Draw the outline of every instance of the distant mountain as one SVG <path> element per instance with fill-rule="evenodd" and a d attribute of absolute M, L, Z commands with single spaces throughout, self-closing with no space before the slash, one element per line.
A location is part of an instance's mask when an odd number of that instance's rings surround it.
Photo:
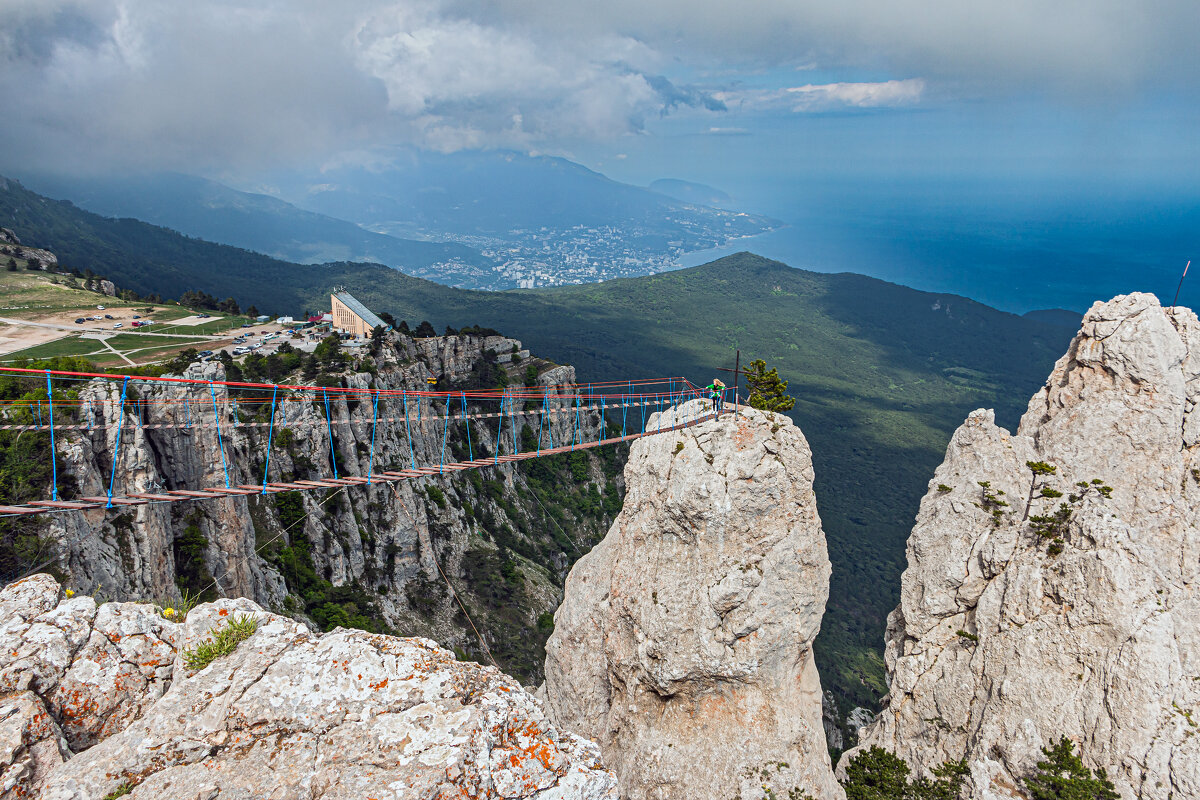
<path fill-rule="evenodd" d="M 736 235 L 756 234 L 776 224 L 767 217 L 744 215 L 683 203 L 654 191 L 613 181 L 601 174 L 561 158 L 528 156 L 512 152 L 472 151 L 444 155 L 425 154 L 384 167 L 348 167 L 323 171 L 302 181 L 282 179 L 282 194 L 298 206 L 389 232 L 445 233 L 507 237 L 514 231 L 606 226 L 644 228 L 666 237 L 684 240 L 696 239 L 698 227 Z"/>
<path fill-rule="evenodd" d="M 92 178 L 46 175 L 22 176 L 22 182 L 42 194 L 69 200 L 87 210 L 109 217 L 129 217 L 176 230 L 190 236 L 252 250 L 281 259 L 302 263 L 320 263 L 332 261 L 367 261 L 412 271 L 438 263 L 456 260 L 467 264 L 490 267 L 491 262 L 474 249 L 460 244 L 410 240 L 368 231 L 352 223 L 298 208 L 275 197 L 238 191 L 211 180 L 174 173 L 152 175 Z"/>
<path fill-rule="evenodd" d="M 659 179 L 651 183 L 648 188 L 652 191 L 689 203 L 709 206 L 724 207 L 733 205 L 733 199 L 725 192 L 707 185 L 675 179 Z"/>
<path fill-rule="evenodd" d="M 24 175 L 25 183 L 41 193 L 69 200 L 88 210 L 110 217 L 131 217 L 212 241 L 241 247 L 293 262 L 358 261 L 380 263 L 455 287 L 494 289 L 585 283 L 675 269 L 679 256 L 773 229 L 780 224 L 768 218 L 681 201 L 644 188 L 619 183 L 570 161 L 502 152 L 465 152 L 446 155 L 424 153 L 383 166 L 333 168 L 310 174 L 285 173 L 268 178 L 279 197 L 238 191 L 210 180 L 178 174 L 81 178 L 72 176 Z"/>
<path fill-rule="evenodd" d="M 264 311 L 296 308 L 304 296 L 292 288 L 297 274 L 320 274 L 324 266 L 309 267 L 283 262 L 252 251 L 186 237 L 172 230 L 132 219 L 112 219 L 82 210 L 67 201 L 52 200 L 29 190 L 17 181 L 0 176 L 0 224 L 16 231 L 23 243 L 56 242 L 60 265 L 112 279 L 118 286 L 144 294 L 158 294 L 171 299 L 192 288 L 222 297 L 233 296 L 245 305 L 259 301 Z M 374 269 L 399 274 L 382 266 Z"/>
<path fill-rule="evenodd" d="M 107 219 L 46 199 L 0 178 L 0 225 L 13 228 L 27 245 L 53 248 L 65 265 L 91 270 L 133 290 L 175 296 L 192 288 L 281 313 L 326 307 L 331 287 L 345 287 L 372 308 L 415 323 L 427 319 L 437 327 L 479 324 L 502 330 L 550 359 L 575 365 L 583 382 L 680 374 L 703 386 L 741 350 L 743 363 L 759 357 L 778 369 L 798 401 L 792 414 L 813 446 L 818 501 L 834 567 L 829 606 L 817 644 L 822 675 L 844 709 L 874 704 L 885 690 L 881 647 L 886 614 L 895 606 L 906 537 L 932 470 L 941 460 L 951 432 L 972 408 L 994 407 L 1000 424 L 1012 426 L 1074 332 L 1060 315 L 1052 324 L 999 311 L 961 297 L 929 294 L 860 275 L 812 273 L 744 253 L 698 267 L 645 277 L 535 291 L 485 292 L 456 290 L 371 264 L 293 265 L 237 249 L 190 239 L 137 221 Z"/>

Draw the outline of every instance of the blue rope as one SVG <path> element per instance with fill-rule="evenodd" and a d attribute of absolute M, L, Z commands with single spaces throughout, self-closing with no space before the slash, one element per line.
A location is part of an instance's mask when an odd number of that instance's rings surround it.
<path fill-rule="evenodd" d="M 502 441 L 502 434 L 504 418 L 504 412 L 506 397 L 506 391 L 504 397 L 502 395 L 500 411 L 500 424 L 498 430 L 496 441 L 496 452 L 494 458 L 494 463 L 498 463 L 500 448 Z"/>
<path fill-rule="evenodd" d="M 37 402 L 38 426 L 39 428 L 43 427 L 42 415 L 41 408 L 41 403 L 39 399 Z"/>
<path fill-rule="evenodd" d="M 58 498 L 57 491 L 57 480 L 56 457 L 54 425 L 52 391 L 50 374 L 50 370 L 46 369 L 46 375 L 51 445 L 52 469 L 52 500 L 56 502 Z"/>
<path fill-rule="evenodd" d="M 190 413 L 190 400 L 186 399 L 184 400 L 185 404 L 186 425 L 189 430 L 192 426 L 192 421 Z"/>
<path fill-rule="evenodd" d="M 332 431 L 331 414 L 327 390 L 323 388 L 324 403 L 327 414 L 327 428 L 329 436 L 329 442 L 334 479 L 338 479 L 338 474 L 336 456 Z"/>
<path fill-rule="evenodd" d="M 572 442 L 571 449 L 574 450 L 580 435 L 581 417 L 581 399 L 578 395 L 576 398 L 576 415 L 574 429 L 572 437 Z"/>
<path fill-rule="evenodd" d="M 602 440 L 605 432 L 605 426 L 606 422 L 605 417 L 605 398 L 601 397 L 601 411 L 599 423 L 599 431 L 597 440 L 598 442 Z"/>
<path fill-rule="evenodd" d="M 278 385 L 273 390 L 271 415 L 270 417 L 269 436 L 266 451 L 266 461 L 264 466 L 264 470 L 262 490 L 261 494 L 266 494 L 266 487 L 268 475 L 270 455 L 273 436 L 274 418 L 275 414 Z"/>
<path fill-rule="evenodd" d="M 546 431 L 549 443 L 550 448 L 553 449 L 554 447 L 553 432 L 552 430 L 553 420 L 552 417 L 547 423 L 546 427 Z M 548 394 L 546 398 L 548 401 Z"/>
<path fill-rule="evenodd" d="M 515 426 L 514 412 L 515 398 L 510 398 L 509 405 L 509 412 L 510 428 L 513 440 L 513 447 L 514 453 L 519 453 L 518 433 Z"/>
<path fill-rule="evenodd" d="M 219 419 L 219 413 L 216 400 L 214 383 L 210 379 L 210 391 L 212 398 L 214 417 L 217 433 L 219 450 L 221 457 L 225 478 L 226 489 L 230 487 L 230 481 L 224 452 Z"/>
<path fill-rule="evenodd" d="M 632 385 L 630 381 L 629 388 L 630 390 L 628 395 L 624 399 L 622 406 L 622 438 L 626 437 L 626 429 L 627 415 L 629 399 L 632 395 Z"/>
<path fill-rule="evenodd" d="M 106 508 L 112 508 L 112 498 L 117 462 L 119 451 L 123 419 L 123 409 L 125 401 L 127 384 L 129 380 L 129 376 L 124 376 L 118 418 L 118 427 L 114 453 L 112 471 L 110 475 L 110 483 L 107 496 L 108 500 Z"/>
<path fill-rule="evenodd" d="M 537 449 L 537 454 L 540 455 L 541 450 L 542 430 L 544 426 L 548 398 L 548 394 L 544 395 L 542 414 L 539 417 L 539 425 Z"/>
<path fill-rule="evenodd" d="M 449 397 L 447 397 L 446 404 L 446 417 L 439 470 L 439 474 L 444 474 L 445 457 L 445 453 L 448 436 L 448 432 L 452 415 Z"/>
<path fill-rule="evenodd" d="M 474 461 L 473 454 L 473 447 L 471 439 L 471 423 L 469 417 L 467 406 L 467 402 L 465 396 L 465 392 L 461 392 L 461 396 L 463 417 L 466 426 L 469 449 L 470 460 Z"/>
<path fill-rule="evenodd" d="M 409 421 L 409 416 L 407 398 L 406 392 L 402 392 L 402 397 L 404 408 L 404 414 L 407 436 L 410 449 L 410 457 L 412 469 L 416 470 L 415 459 L 415 455 Z"/>
<path fill-rule="evenodd" d="M 646 426 L 646 411 L 647 409 L 645 397 L 644 395 L 639 395 L 639 404 L 641 411 L 642 424 L 641 425 L 641 430 L 644 435 Z"/>
<path fill-rule="evenodd" d="M 372 432 L 367 479 L 367 484 L 371 485 L 371 477 L 373 469 L 373 456 L 375 445 L 379 397 L 379 392 L 375 389 L 373 403 L 373 413 Z"/>

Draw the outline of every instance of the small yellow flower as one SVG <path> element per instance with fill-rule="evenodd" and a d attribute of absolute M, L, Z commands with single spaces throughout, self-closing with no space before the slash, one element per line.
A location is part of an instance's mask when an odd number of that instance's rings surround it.
<path fill-rule="evenodd" d="M 69 598 L 73 597 L 75 593 L 74 591 L 68 588 L 65 591 L 66 597 Z"/>
<path fill-rule="evenodd" d="M 163 610 L 163 615 L 166 617 L 173 617 L 176 613 L 174 608 L 169 607 Z"/>

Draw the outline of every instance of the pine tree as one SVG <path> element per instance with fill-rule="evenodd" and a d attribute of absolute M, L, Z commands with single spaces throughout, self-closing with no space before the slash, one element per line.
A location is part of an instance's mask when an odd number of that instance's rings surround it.
<path fill-rule="evenodd" d="M 859 753 L 847 764 L 846 779 L 842 784 L 848 800 L 956 800 L 960 797 L 963 782 L 969 771 L 965 761 L 946 762 L 933 770 L 934 778 L 921 778 L 911 782 L 907 779 L 910 771 L 906 763 L 894 754 L 876 746 Z"/>
<path fill-rule="evenodd" d="M 785 393 L 789 383 L 780 379 L 776 367 L 767 371 L 765 360 L 757 359 L 749 365 L 748 381 L 750 392 L 748 403 L 752 408 L 775 412 L 786 412 L 794 407 L 795 399 Z"/>
<path fill-rule="evenodd" d="M 1095 774 L 1083 764 L 1081 757 L 1074 752 L 1073 742 L 1063 736 L 1057 743 L 1048 748 L 1041 748 L 1046 760 L 1037 762 L 1037 772 L 1023 780 L 1032 800 L 1119 800 L 1119 796 L 1103 768 L 1098 769 Z"/>
<path fill-rule="evenodd" d="M 905 762 L 894 754 L 876 746 L 872 746 L 867 750 L 861 752 L 851 760 L 846 769 L 846 780 L 843 784 L 846 794 L 847 800 L 903 800 L 907 792 L 909 784 L 908 780 L 909 768 Z M 756 364 L 765 367 L 765 362 L 757 361 L 750 366 L 753 370 Z"/>

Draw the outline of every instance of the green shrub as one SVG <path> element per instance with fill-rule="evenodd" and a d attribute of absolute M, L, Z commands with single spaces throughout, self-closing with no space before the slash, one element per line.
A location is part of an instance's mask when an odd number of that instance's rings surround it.
<path fill-rule="evenodd" d="M 842 783 L 848 800 L 955 800 L 959 797 L 963 781 L 968 772 L 965 761 L 947 762 L 933 769 L 934 779 L 923 778 L 909 782 L 909 766 L 896 755 L 876 746 L 861 752 L 847 765 L 846 780 Z"/>
<path fill-rule="evenodd" d="M 444 493 L 439 487 L 430 485 L 426 490 L 426 493 L 430 500 L 435 503 L 438 507 L 442 509 L 446 508 L 446 501 Z"/>
<path fill-rule="evenodd" d="M 1118 800 L 1119 796 L 1103 768 L 1099 769 L 1094 773 L 1084 765 L 1080 756 L 1074 752 L 1073 742 L 1063 736 L 1055 745 L 1041 749 L 1047 760 L 1038 762 L 1034 773 L 1023 780 L 1032 800 Z"/>
<path fill-rule="evenodd" d="M 194 671 L 202 670 L 216 659 L 232 653 L 241 642 L 251 637 L 257 629 L 257 619 L 249 615 L 243 614 L 230 619 L 224 626 L 217 630 L 212 638 L 200 643 L 196 647 L 183 652 L 183 659 L 187 667 Z"/>
<path fill-rule="evenodd" d="M 112 800 L 129 795 L 135 786 L 129 781 L 125 781 L 118 786 L 115 790 L 105 795 L 103 800 Z"/>

